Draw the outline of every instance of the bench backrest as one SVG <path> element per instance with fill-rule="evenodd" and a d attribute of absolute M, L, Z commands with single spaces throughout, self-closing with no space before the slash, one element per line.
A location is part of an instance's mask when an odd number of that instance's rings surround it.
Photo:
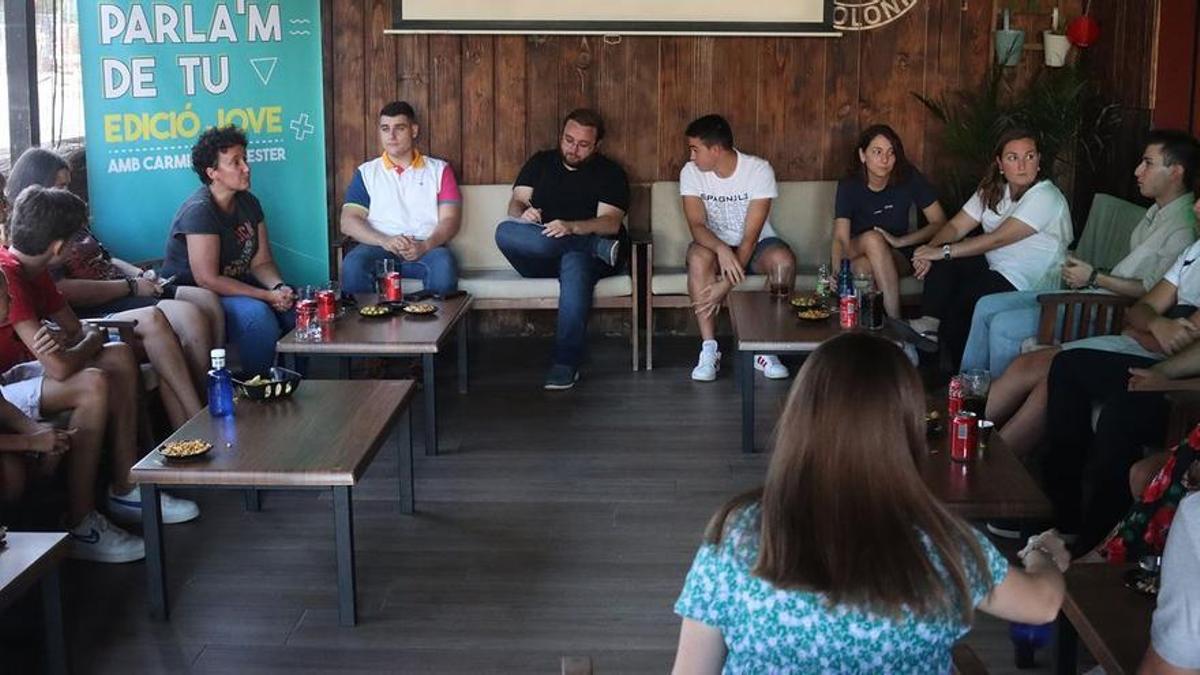
<path fill-rule="evenodd" d="M 1094 195 L 1089 214 L 1076 249 L 1076 255 L 1097 267 L 1112 268 L 1123 258 L 1129 254 L 1130 235 L 1145 215 L 1147 208 L 1104 193 L 1098 193 Z"/>
<path fill-rule="evenodd" d="M 449 245 L 456 258 L 461 269 L 470 270 L 511 269 L 511 265 L 495 245 L 495 227 L 507 216 L 507 206 L 512 193 L 512 185 L 506 184 L 460 185 L 463 200 L 462 223 L 458 233 Z"/>
<path fill-rule="evenodd" d="M 780 237 L 788 243 L 796 255 L 798 268 L 802 270 L 814 269 L 830 260 L 836 181 L 790 181 L 778 183 L 779 196 L 772 205 L 770 220 Z M 678 182 L 655 182 L 651 189 L 651 232 L 654 245 L 654 262 L 657 267 L 683 267 L 688 244 L 693 241 L 683 212 Z"/>

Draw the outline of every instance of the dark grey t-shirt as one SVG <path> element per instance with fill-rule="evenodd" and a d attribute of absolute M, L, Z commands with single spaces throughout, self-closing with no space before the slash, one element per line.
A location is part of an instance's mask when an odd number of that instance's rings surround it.
<path fill-rule="evenodd" d="M 213 200 L 208 186 L 201 186 L 181 205 L 173 220 L 167 244 L 163 269 L 163 276 L 175 276 L 178 285 L 196 285 L 187 253 L 186 234 L 217 234 L 220 238 L 220 274 L 240 280 L 247 275 L 258 246 L 258 230 L 265 217 L 258 199 L 248 191 L 235 193 L 233 214 L 223 213 Z"/>

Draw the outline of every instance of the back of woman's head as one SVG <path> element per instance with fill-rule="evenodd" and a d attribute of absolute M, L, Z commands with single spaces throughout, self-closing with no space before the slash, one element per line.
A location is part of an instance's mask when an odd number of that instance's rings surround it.
<path fill-rule="evenodd" d="M 790 393 L 775 432 L 774 449 L 763 488 L 731 502 L 710 525 L 710 541 L 717 540 L 730 512 L 754 499 L 761 498 L 760 551 L 753 573 L 779 587 L 825 592 L 833 602 L 855 605 L 894 614 L 906 606 L 919 613 L 952 609 L 970 615 L 969 591 L 964 570 L 964 554 L 973 551 L 976 564 L 987 565 L 967 526 L 944 510 L 926 488 L 916 466 L 916 454 L 926 452 L 923 391 L 919 375 L 895 344 L 866 334 L 850 333 L 826 341 L 806 360 Z M 946 581 L 934 565 L 923 535 L 951 577 Z"/>
<path fill-rule="evenodd" d="M 32 147 L 23 152 L 11 169 L 7 185 L 4 190 L 10 204 L 14 203 L 18 195 L 27 187 L 31 185 L 39 185 L 43 187 L 54 187 L 60 170 L 69 168 L 67 162 L 54 151 L 38 147 Z"/>

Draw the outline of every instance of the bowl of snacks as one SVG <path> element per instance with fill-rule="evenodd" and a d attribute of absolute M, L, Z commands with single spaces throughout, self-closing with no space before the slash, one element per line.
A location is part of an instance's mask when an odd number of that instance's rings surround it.
<path fill-rule="evenodd" d="M 168 461 L 191 461 L 206 455 L 213 447 L 211 443 L 198 439 L 190 440 L 174 441 L 165 443 L 158 448 L 159 454 Z"/>
<path fill-rule="evenodd" d="M 298 387 L 302 379 L 300 374 L 292 370 L 280 367 L 272 367 L 266 376 L 258 375 L 246 378 L 237 375 L 232 379 L 244 397 L 253 400 L 272 400 L 289 397 Z"/>
<path fill-rule="evenodd" d="M 393 311 L 393 307 L 385 302 L 380 304 L 368 304 L 359 307 L 358 312 L 360 316 L 371 319 L 378 318 L 383 318 L 391 315 Z"/>
<path fill-rule="evenodd" d="M 791 297 L 790 302 L 792 306 L 798 309 L 802 309 L 819 307 L 823 307 L 825 303 L 821 297 L 812 293 L 800 293 Z"/>
<path fill-rule="evenodd" d="M 941 413 L 937 410 L 932 410 L 927 412 L 925 418 L 927 435 L 932 437 L 940 435 L 944 428 Z"/>
<path fill-rule="evenodd" d="M 419 303 L 406 303 L 401 310 L 410 315 L 417 316 L 429 316 L 435 314 L 437 310 L 437 306 L 431 303 L 417 302 Z"/>

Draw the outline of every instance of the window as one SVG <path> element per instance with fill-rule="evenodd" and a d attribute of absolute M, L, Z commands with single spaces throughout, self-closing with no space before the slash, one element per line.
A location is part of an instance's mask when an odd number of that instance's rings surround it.
<path fill-rule="evenodd" d="M 66 141 L 78 141 L 85 135 L 79 34 L 78 3 L 73 0 L 35 0 L 35 17 L 38 61 L 38 96 L 41 143 L 45 146 L 58 147 Z"/>

